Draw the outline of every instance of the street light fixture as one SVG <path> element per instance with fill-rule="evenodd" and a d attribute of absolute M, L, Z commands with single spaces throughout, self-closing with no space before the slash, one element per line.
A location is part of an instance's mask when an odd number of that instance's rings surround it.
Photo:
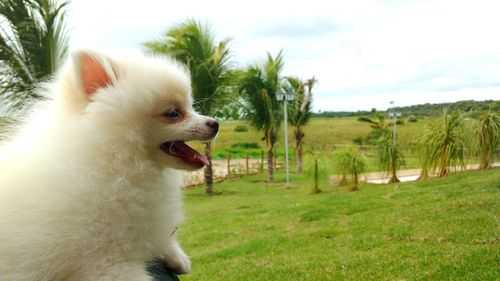
<path fill-rule="evenodd" d="M 402 113 L 400 112 L 396 112 L 394 107 L 394 103 L 392 100 L 390 103 L 390 108 L 389 117 L 393 119 L 393 144 L 395 147 L 396 143 L 396 125 L 397 119 L 402 117 Z"/>
<path fill-rule="evenodd" d="M 276 93 L 276 97 L 278 101 L 280 101 L 284 102 L 284 124 L 285 146 L 285 156 L 286 178 L 286 184 L 289 184 L 289 173 L 288 152 L 288 132 L 287 125 L 288 121 L 287 110 L 287 102 L 289 101 L 293 101 L 294 99 L 294 95 L 295 95 L 291 87 L 290 87 L 287 92 L 284 92 L 280 90 Z"/>

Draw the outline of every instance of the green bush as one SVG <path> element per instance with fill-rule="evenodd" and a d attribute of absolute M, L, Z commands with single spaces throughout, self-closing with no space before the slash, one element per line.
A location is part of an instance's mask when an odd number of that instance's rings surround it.
<path fill-rule="evenodd" d="M 244 125 L 237 125 L 234 130 L 236 132 L 248 132 L 248 127 Z"/>
<path fill-rule="evenodd" d="M 417 122 L 418 120 L 416 116 L 415 115 L 411 115 L 408 117 L 408 121 L 411 122 Z"/>
<path fill-rule="evenodd" d="M 252 142 L 244 142 L 242 143 L 237 143 L 231 144 L 230 148 L 235 148 L 252 149 L 256 149 L 260 148 L 260 145 L 258 143 Z"/>
<path fill-rule="evenodd" d="M 334 156 L 335 166 L 337 173 L 341 175 L 341 179 L 340 181 L 341 185 L 346 184 L 349 177 L 352 180 L 353 184 L 350 191 L 357 191 L 358 189 L 359 176 L 367 170 L 367 159 L 361 152 L 357 147 L 351 147 L 344 150 L 337 151 Z"/>
<path fill-rule="evenodd" d="M 247 152 L 250 159 L 260 159 L 261 155 L 261 149 L 253 149 L 231 148 L 223 148 L 221 149 L 217 149 L 213 151 L 212 152 L 212 158 L 220 160 L 225 159 L 227 158 L 227 154 L 230 154 L 232 160 L 233 159 L 242 159 L 246 158 Z M 278 153 L 278 157 L 285 157 L 283 156 Z"/>
<path fill-rule="evenodd" d="M 362 145 L 364 144 L 364 140 L 363 136 L 357 136 L 353 139 L 353 143 L 357 145 Z"/>

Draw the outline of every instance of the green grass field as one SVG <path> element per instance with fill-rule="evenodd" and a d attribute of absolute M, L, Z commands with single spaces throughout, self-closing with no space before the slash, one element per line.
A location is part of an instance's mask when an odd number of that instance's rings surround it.
<path fill-rule="evenodd" d="M 314 118 L 304 127 L 305 131 L 305 151 L 318 150 L 329 152 L 336 146 L 353 144 L 353 139 L 360 136 L 365 137 L 371 130 L 368 124 L 357 121 L 357 118 L 351 117 L 343 118 Z M 257 143 L 261 148 L 265 149 L 265 143 L 261 140 L 263 133 L 255 130 L 245 121 L 235 120 L 237 121 L 221 121 L 219 134 L 215 142 L 213 142 L 213 151 L 212 155 L 214 159 L 225 159 L 228 152 L 230 152 L 232 158 L 243 158 L 245 154 L 245 149 L 237 148 L 230 149 L 231 145 L 245 143 Z M 430 119 L 424 119 L 414 123 L 407 122 L 404 126 L 398 126 L 398 136 L 400 144 L 405 145 L 418 138 L 423 131 L 424 125 L 428 123 Z M 277 152 L 279 156 L 284 156 L 284 144 L 283 127 L 280 129 L 277 144 Z M 293 156 L 293 129 L 290 125 L 288 128 L 288 134 L 290 149 L 290 155 Z M 260 158 L 260 149 L 251 149 L 249 152 L 251 158 Z M 234 130 L 237 125 L 244 125 L 248 127 L 248 132 L 235 132 Z M 203 150 L 202 144 L 197 143 L 192 144 L 197 150 Z"/>
<path fill-rule="evenodd" d="M 341 118 L 312 118 L 309 123 L 305 126 L 305 147 L 304 149 L 306 158 L 311 151 L 321 151 L 323 158 L 331 158 L 333 152 L 337 149 L 341 149 L 353 144 L 353 139 L 360 136 L 363 137 L 367 136 L 371 129 L 368 124 L 360 122 L 354 117 L 345 117 Z M 265 143 L 261 140 L 262 134 L 251 127 L 246 121 L 238 120 L 234 121 L 221 121 L 220 132 L 212 147 L 212 158 L 217 160 L 226 159 L 229 152 L 231 159 L 245 158 L 247 152 L 250 158 L 257 159 L 261 159 L 261 150 L 265 148 Z M 398 126 L 398 141 L 403 148 L 404 156 L 404 161 L 401 165 L 400 169 L 409 169 L 418 168 L 419 164 L 414 151 L 411 151 L 405 148 L 410 143 L 416 140 L 422 134 L 425 124 L 427 124 L 433 119 L 422 119 L 414 123 L 408 122 L 403 126 Z M 375 148 L 365 148 L 364 153 L 368 161 L 368 171 L 379 171 L 380 167 L 378 161 Z M 283 128 L 281 128 L 279 137 L 276 146 L 277 156 L 279 162 L 285 162 L 284 149 Z M 292 169 L 295 162 L 293 132 L 293 128 L 289 125 L 289 157 Z M 257 144 L 261 148 L 249 149 L 231 146 L 244 143 Z M 244 125 L 248 128 L 248 132 L 235 132 L 235 128 L 240 125 Z M 190 144 L 199 151 L 203 151 L 203 145 L 195 142 Z"/>
<path fill-rule="evenodd" d="M 308 194 L 311 184 L 307 179 L 292 175 L 292 184 L 288 188 L 283 185 L 283 172 L 276 174 L 276 183 L 265 183 L 265 175 L 251 176 L 218 184 L 214 187 L 221 195 L 206 198 L 201 187 L 184 190 L 186 223 L 180 226 L 178 233 L 182 246 L 193 260 L 193 272 L 181 280 L 465 280 L 499 280 L 500 258 L 500 169 L 493 169 L 488 171 L 475 171 L 456 174 L 442 179 L 420 182 L 380 185 L 363 184 L 359 192 L 348 192 L 343 188 L 326 185 L 326 179 L 321 187 L 325 192 L 315 195 Z"/>

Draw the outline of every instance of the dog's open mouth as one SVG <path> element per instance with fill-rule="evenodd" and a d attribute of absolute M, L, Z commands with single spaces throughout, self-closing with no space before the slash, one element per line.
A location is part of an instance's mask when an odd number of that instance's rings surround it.
<path fill-rule="evenodd" d="M 205 155 L 201 154 L 192 148 L 182 141 L 170 141 L 161 144 L 160 147 L 167 154 L 180 159 L 185 162 L 192 165 L 202 167 L 209 164 L 209 162 Z"/>

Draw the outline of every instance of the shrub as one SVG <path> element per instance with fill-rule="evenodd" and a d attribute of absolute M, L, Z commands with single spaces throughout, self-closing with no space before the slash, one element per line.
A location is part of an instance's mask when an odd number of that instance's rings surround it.
<path fill-rule="evenodd" d="M 320 188 L 320 183 L 328 179 L 328 167 L 330 167 L 329 160 L 330 156 L 322 154 L 317 151 L 315 151 L 306 155 L 305 160 L 304 167 L 305 167 L 304 171 L 303 176 L 308 179 L 312 179 L 311 194 L 321 193 L 322 191 Z"/>
<path fill-rule="evenodd" d="M 260 148 L 260 145 L 258 143 L 252 142 L 244 142 L 240 143 L 234 143 L 229 147 L 234 148 L 251 149 L 256 149 Z"/>
<path fill-rule="evenodd" d="M 364 143 L 364 138 L 361 136 L 357 136 L 353 139 L 353 143 L 357 145 L 363 145 Z"/>
<path fill-rule="evenodd" d="M 347 178 L 351 178 L 353 182 L 353 186 L 351 187 L 351 191 L 355 191 L 358 190 L 358 184 L 359 176 L 367 170 L 367 160 L 356 147 L 352 147 L 345 150 L 337 152 L 334 156 L 336 169 L 338 173 L 342 176 L 341 183 L 347 181 Z"/>
<path fill-rule="evenodd" d="M 399 168 L 401 161 L 403 157 L 401 150 L 397 143 L 394 143 L 393 136 L 392 134 L 387 134 L 381 137 L 380 137 L 377 143 L 378 157 L 380 168 L 389 174 L 391 174 L 391 179 L 390 177 L 389 183 L 400 182 L 398 178 L 396 173 Z"/>
<path fill-rule="evenodd" d="M 458 163 L 461 167 L 465 167 L 464 158 L 466 147 L 467 139 L 471 135 L 465 128 L 464 116 L 461 112 L 455 111 L 450 114 L 444 108 L 441 120 L 437 120 L 427 126 L 423 135 L 418 139 L 420 161 L 422 166 L 420 179 L 427 179 L 431 173 L 437 172 L 438 177 L 442 177 L 448 174 L 449 170 L 449 166 L 454 166 Z"/>
<path fill-rule="evenodd" d="M 495 112 L 489 111 L 483 113 L 480 118 L 479 124 L 478 141 L 478 148 L 480 159 L 480 168 L 484 169 L 492 167 L 495 159 L 495 155 L 500 145 L 500 116 Z"/>
<path fill-rule="evenodd" d="M 411 115 L 408 117 L 408 121 L 411 122 L 417 122 L 418 120 L 416 116 L 415 115 Z"/>
<path fill-rule="evenodd" d="M 244 125 L 237 125 L 234 130 L 236 132 L 248 132 L 248 127 Z"/>

